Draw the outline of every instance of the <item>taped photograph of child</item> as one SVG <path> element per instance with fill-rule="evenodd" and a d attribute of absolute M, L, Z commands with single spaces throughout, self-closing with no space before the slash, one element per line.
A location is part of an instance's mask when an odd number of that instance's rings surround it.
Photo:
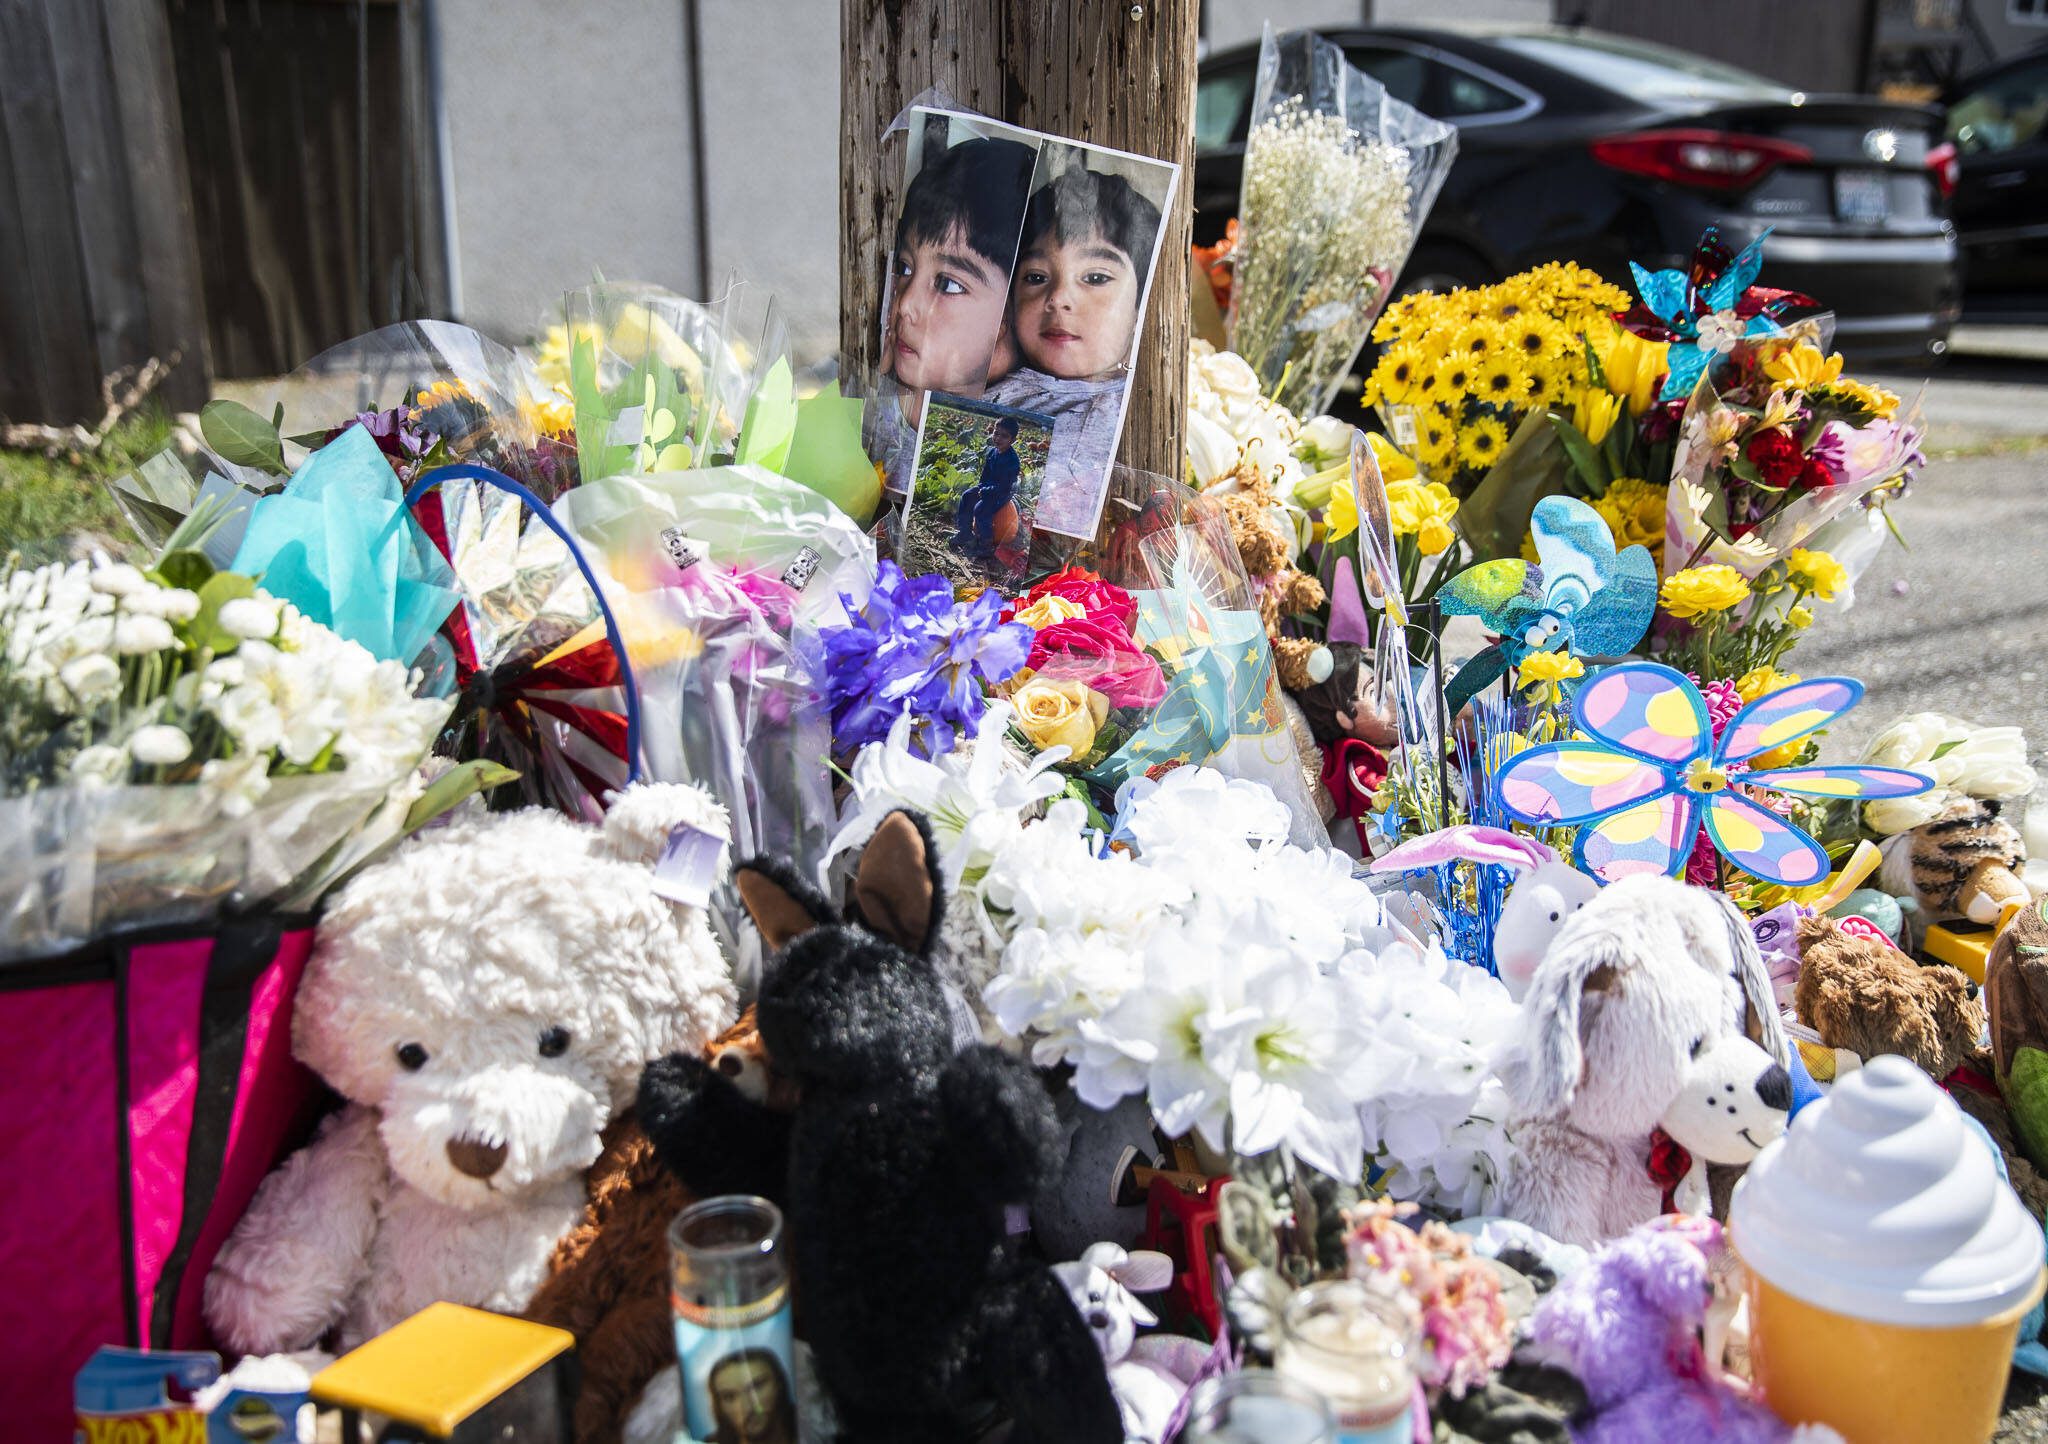
<path fill-rule="evenodd" d="M 913 473 L 913 487 L 905 517 L 899 559 L 908 573 L 936 572 L 962 583 L 1017 587 L 1024 581 L 1048 455 L 1055 443 L 1056 425 L 1047 415 L 936 393 L 927 396 Z"/>
<path fill-rule="evenodd" d="M 1010 280 L 1039 145 L 1036 136 L 973 118 L 915 111 L 906 187 L 884 289 L 882 377 L 865 422 L 868 454 L 884 466 L 886 484 L 895 491 L 908 490 L 924 393 L 941 392 L 973 398 L 982 394 L 1009 322 Z"/>
<path fill-rule="evenodd" d="M 1083 537 L 1094 534 L 1128 403 L 1128 386 L 1162 231 L 1178 173 L 1172 164 L 1050 138 L 1040 148 L 1011 281 L 1009 319 L 985 398 L 1052 416 L 1058 424 L 1034 523 L 1039 530 Z"/>

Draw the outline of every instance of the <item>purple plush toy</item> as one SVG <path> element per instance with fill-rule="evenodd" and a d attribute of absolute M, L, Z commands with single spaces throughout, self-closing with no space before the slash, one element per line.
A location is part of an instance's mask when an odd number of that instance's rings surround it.
<path fill-rule="evenodd" d="M 1824 1425 L 1789 1426 L 1729 1382 L 1709 1360 L 1698 1335 L 1715 1299 L 1715 1257 L 1726 1257 L 1718 1224 L 1689 1217 L 1663 1219 L 1636 1229 L 1601 1248 L 1588 1265 L 1563 1280 L 1538 1306 L 1530 1325 L 1543 1360 L 1575 1374 L 1587 1392 L 1590 1410 L 1572 1429 L 1577 1444 L 1639 1444 L 1652 1440 L 1712 1440 L 1719 1444 L 1840 1444 L 1840 1436 Z"/>

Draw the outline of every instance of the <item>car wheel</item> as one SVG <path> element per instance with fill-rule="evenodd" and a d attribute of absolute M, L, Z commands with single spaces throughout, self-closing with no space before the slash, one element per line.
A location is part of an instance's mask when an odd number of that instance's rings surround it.
<path fill-rule="evenodd" d="M 1419 292 L 1441 292 L 1490 284 L 1497 279 L 1482 258 L 1466 248 L 1448 243 L 1425 243 L 1413 252 L 1396 285 L 1396 297 Z"/>

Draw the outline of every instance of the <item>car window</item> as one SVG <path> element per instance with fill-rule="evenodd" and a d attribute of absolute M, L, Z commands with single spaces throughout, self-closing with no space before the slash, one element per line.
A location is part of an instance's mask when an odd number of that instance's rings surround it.
<path fill-rule="evenodd" d="M 1359 47 L 1346 50 L 1350 62 L 1380 83 L 1392 97 L 1414 107 L 1422 108 L 1424 92 L 1429 76 L 1430 62 L 1411 51 L 1386 48 Z"/>
<path fill-rule="evenodd" d="M 1256 72 L 1247 68 L 1202 77 L 1197 88 L 1195 123 L 1195 147 L 1198 153 L 1216 150 L 1244 140 L 1247 114 Z"/>
<path fill-rule="evenodd" d="M 1947 134 L 1962 155 L 1995 153 L 2043 141 L 2044 122 L 2048 122 L 2048 61 L 2016 70 L 1994 79 L 1955 103 L 1947 114 Z"/>
<path fill-rule="evenodd" d="M 1663 46 L 1597 33 L 1508 34 L 1495 36 L 1495 43 L 1510 51 L 1570 73 L 1587 82 L 1624 95 L 1647 100 L 1785 100 L 1792 93 L 1788 88 L 1749 71 Z"/>
<path fill-rule="evenodd" d="M 1439 68 L 1439 92 L 1433 113 L 1444 119 L 1467 118 L 1513 110 L 1524 104 L 1523 98 L 1482 77 L 1454 66 L 1443 65 Z"/>

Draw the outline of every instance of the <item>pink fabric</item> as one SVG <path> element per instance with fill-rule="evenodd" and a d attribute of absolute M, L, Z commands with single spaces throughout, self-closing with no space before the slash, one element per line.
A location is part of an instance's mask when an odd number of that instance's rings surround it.
<path fill-rule="evenodd" d="M 173 1320 L 170 1348 L 212 1348 L 201 1314 L 202 1287 L 215 1257 L 266 1175 L 288 1149 L 302 1141 L 318 1086 L 315 1076 L 291 1055 L 291 1016 L 296 989 L 313 945 L 312 928 L 285 933 L 273 960 L 253 988 L 241 1072 L 225 1159 L 214 1199 L 183 1276 Z"/>
<path fill-rule="evenodd" d="M 7 1434 L 24 1439 L 68 1439 L 72 1424 L 71 1379 L 99 1344 L 125 1342 L 115 1066 L 115 988 L 110 981 L 0 992 L 0 1036 L 8 1040 L 0 1058 L 0 1399 L 6 1400 Z"/>
<path fill-rule="evenodd" d="M 146 1331 L 154 1305 L 155 1287 L 178 1236 L 183 1214 L 186 1162 L 193 1121 L 200 1012 L 212 942 L 203 938 L 134 947 L 130 960 L 128 1018 L 130 1075 L 129 1118 L 133 1189 L 133 1239 L 138 1318 Z"/>

